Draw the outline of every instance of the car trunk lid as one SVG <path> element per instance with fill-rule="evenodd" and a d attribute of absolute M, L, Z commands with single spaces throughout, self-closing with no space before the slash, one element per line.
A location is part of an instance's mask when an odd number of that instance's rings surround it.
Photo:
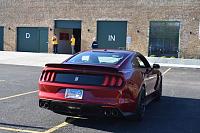
<path fill-rule="evenodd" d="M 119 72 L 119 71 L 117 67 L 94 65 L 67 64 L 46 64 L 44 69 L 40 78 L 40 81 L 47 82 L 51 82 L 68 84 L 85 85 L 100 86 L 119 87 L 123 85 L 123 74 Z"/>

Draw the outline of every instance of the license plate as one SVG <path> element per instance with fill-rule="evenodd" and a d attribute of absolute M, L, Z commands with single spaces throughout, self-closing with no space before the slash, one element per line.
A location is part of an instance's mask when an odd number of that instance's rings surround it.
<path fill-rule="evenodd" d="M 79 99 L 82 99 L 83 97 L 83 90 L 77 89 L 66 89 L 65 94 L 65 98 Z"/>

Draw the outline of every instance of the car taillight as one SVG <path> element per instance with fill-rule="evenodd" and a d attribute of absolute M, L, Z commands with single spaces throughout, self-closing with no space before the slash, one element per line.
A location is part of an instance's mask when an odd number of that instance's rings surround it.
<path fill-rule="evenodd" d="M 106 86 L 109 84 L 109 76 L 106 75 L 104 79 L 104 83 L 101 85 Z"/>
<path fill-rule="evenodd" d="M 53 82 L 55 77 L 55 72 L 51 71 L 43 71 L 41 77 L 40 76 L 40 81 L 49 82 Z"/>
<path fill-rule="evenodd" d="M 123 81 L 122 77 L 118 76 L 114 76 L 106 75 L 104 79 L 104 81 L 102 85 L 105 86 L 115 87 L 119 87 L 122 86 L 123 82 Z"/>
<path fill-rule="evenodd" d="M 117 86 L 121 86 L 123 83 L 123 82 L 122 78 L 119 78 L 117 82 Z"/>
<path fill-rule="evenodd" d="M 115 86 L 116 84 L 116 77 L 114 76 L 112 76 L 110 84 L 110 86 Z"/>

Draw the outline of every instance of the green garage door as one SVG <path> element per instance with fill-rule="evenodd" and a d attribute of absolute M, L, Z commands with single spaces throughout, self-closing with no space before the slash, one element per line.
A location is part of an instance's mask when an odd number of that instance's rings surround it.
<path fill-rule="evenodd" d="M 44 27 L 20 27 L 18 28 L 17 29 L 17 51 L 26 52 L 48 52 L 48 28 Z"/>
<path fill-rule="evenodd" d="M 3 44 L 4 40 L 3 42 L 4 36 L 4 27 L 0 27 L 0 51 L 2 51 L 4 49 Z"/>
<path fill-rule="evenodd" d="M 160 57 L 160 56 L 173 57 L 178 57 L 179 47 L 179 36 L 180 22 L 178 21 L 151 21 L 150 24 L 149 45 L 149 56 L 153 56 L 152 55 Z"/>
<path fill-rule="evenodd" d="M 127 21 L 97 21 L 97 39 L 99 46 L 99 48 L 114 49 L 126 49 L 126 45 L 127 27 Z"/>

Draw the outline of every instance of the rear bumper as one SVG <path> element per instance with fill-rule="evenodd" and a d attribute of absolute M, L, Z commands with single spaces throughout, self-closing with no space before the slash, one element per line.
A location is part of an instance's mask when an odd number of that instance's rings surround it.
<path fill-rule="evenodd" d="M 44 108 L 52 111 L 59 114 L 71 116 L 86 117 L 94 117 L 92 116 L 99 117 L 111 117 L 109 118 L 121 117 L 129 115 L 134 115 L 134 113 L 127 112 L 123 112 L 118 108 L 114 106 L 101 105 L 91 104 L 77 103 L 62 101 L 48 100 L 44 99 L 40 99 L 39 102 L 39 106 L 42 108 Z"/>

